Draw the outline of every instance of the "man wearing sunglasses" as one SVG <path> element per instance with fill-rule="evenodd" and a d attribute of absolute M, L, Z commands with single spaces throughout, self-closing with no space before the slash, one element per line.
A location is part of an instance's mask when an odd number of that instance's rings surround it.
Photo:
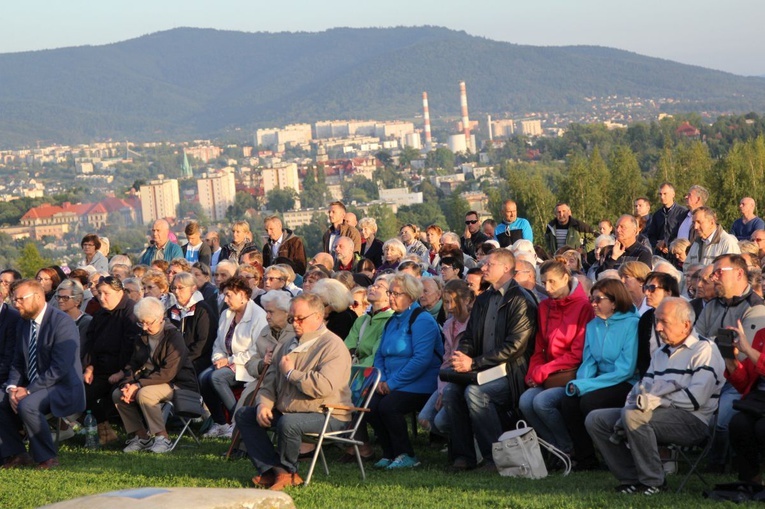
<path fill-rule="evenodd" d="M 293 325 L 296 337 L 278 344 L 273 354 L 272 363 L 265 375 L 254 406 L 241 408 L 236 414 L 235 419 L 250 458 L 260 473 L 252 479 L 256 486 L 279 490 L 304 483 L 297 472 L 298 459 L 302 434 L 308 432 L 320 433 L 325 418 L 322 412 L 322 405 L 351 407 L 352 403 L 348 383 L 350 377 L 351 357 L 341 338 L 329 331 L 324 324 L 324 304 L 318 296 L 311 294 L 302 294 L 292 300 L 287 322 Z M 326 430 L 331 431 L 342 429 L 352 417 L 349 411 L 335 410 Z M 268 430 L 275 430 L 278 440 L 276 448 L 268 434 Z"/>
<path fill-rule="evenodd" d="M 461 240 L 460 249 L 466 254 L 475 259 L 477 247 L 489 239 L 482 231 L 479 215 L 476 211 L 469 211 L 465 216 L 465 230 Z"/>

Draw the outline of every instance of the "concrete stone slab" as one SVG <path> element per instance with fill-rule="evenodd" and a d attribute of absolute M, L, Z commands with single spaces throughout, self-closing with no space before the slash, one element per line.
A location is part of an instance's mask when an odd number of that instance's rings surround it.
<path fill-rule="evenodd" d="M 42 509 L 208 509 L 296 509 L 293 500 L 285 493 L 259 489 L 185 488 L 144 487 L 116 491 L 83 497 L 46 506 Z"/>

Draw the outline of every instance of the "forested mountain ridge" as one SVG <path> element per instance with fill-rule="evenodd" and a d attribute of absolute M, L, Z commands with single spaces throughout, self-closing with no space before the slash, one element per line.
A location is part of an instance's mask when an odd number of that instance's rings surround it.
<path fill-rule="evenodd" d="M 748 78 L 603 47 L 537 47 L 498 42 L 439 27 L 336 29 L 316 33 L 251 33 L 185 28 L 155 33 L 119 43 L 0 55 L 0 146 L 44 140 L 72 143 L 106 138 L 171 139 L 214 136 L 235 125 L 244 128 L 332 118 L 379 118 L 413 117 L 421 112 L 421 91 L 428 90 L 432 115 L 459 115 L 457 82 L 467 81 L 471 112 L 569 111 L 588 107 L 585 97 L 616 95 L 648 99 L 674 98 L 678 111 L 765 111 L 765 78 Z"/>

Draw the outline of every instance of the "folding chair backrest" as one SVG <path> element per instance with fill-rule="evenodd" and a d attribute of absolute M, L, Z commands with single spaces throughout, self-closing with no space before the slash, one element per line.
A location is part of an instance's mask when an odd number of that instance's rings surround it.
<path fill-rule="evenodd" d="M 379 382 L 381 375 L 379 370 L 374 367 L 356 366 L 352 366 L 351 371 L 350 386 L 352 402 L 353 406 L 360 408 L 366 408 Z"/>

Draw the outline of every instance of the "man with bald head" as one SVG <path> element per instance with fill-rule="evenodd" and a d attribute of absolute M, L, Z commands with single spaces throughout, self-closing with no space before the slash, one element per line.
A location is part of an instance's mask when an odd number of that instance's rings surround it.
<path fill-rule="evenodd" d="M 741 217 L 733 222 L 730 233 L 734 235 L 739 240 L 749 240 L 756 230 L 765 230 L 765 221 L 756 215 L 756 203 L 754 199 L 750 197 L 743 197 L 739 204 L 739 209 L 741 213 Z"/>
<path fill-rule="evenodd" d="M 598 273 L 608 269 L 618 269 L 623 264 L 629 261 L 641 261 L 649 267 L 652 267 L 652 255 L 648 248 L 647 248 L 637 241 L 638 231 L 638 224 L 636 218 L 630 215 L 622 215 L 617 222 L 616 229 L 616 242 L 611 248 L 610 253 L 607 253 L 602 263 Z"/>
<path fill-rule="evenodd" d="M 152 226 L 150 244 L 146 249 L 140 259 L 140 264 L 150 265 L 154 260 L 165 260 L 169 262 L 175 258 L 185 258 L 181 247 L 169 240 L 170 228 L 169 223 L 163 219 L 157 219 Z"/>
<path fill-rule="evenodd" d="M 324 252 L 319 252 L 311 258 L 308 262 L 308 267 L 310 268 L 316 265 L 320 265 L 329 271 L 332 271 L 334 264 L 334 260 L 331 254 Z"/>
<path fill-rule="evenodd" d="M 502 222 L 498 224 L 494 231 L 494 239 L 498 241 L 501 247 L 506 247 L 513 244 L 516 241 L 522 238 L 533 242 L 533 233 L 530 223 L 524 218 L 519 218 L 516 201 L 508 199 L 503 204 L 502 212 L 503 216 Z"/>
<path fill-rule="evenodd" d="M 591 226 L 584 222 L 572 217 L 572 212 L 568 204 L 562 202 L 557 204 L 554 211 L 555 215 L 554 219 L 547 224 L 545 231 L 545 247 L 549 254 L 553 254 L 562 247 L 567 246 L 577 249 L 584 248 L 585 252 L 594 248 L 595 232 Z"/>
<path fill-rule="evenodd" d="M 335 258 L 334 271 L 348 271 L 353 272 L 355 264 L 362 258 L 358 254 L 354 252 L 354 242 L 350 237 L 341 236 L 337 241 L 335 245 Z"/>

